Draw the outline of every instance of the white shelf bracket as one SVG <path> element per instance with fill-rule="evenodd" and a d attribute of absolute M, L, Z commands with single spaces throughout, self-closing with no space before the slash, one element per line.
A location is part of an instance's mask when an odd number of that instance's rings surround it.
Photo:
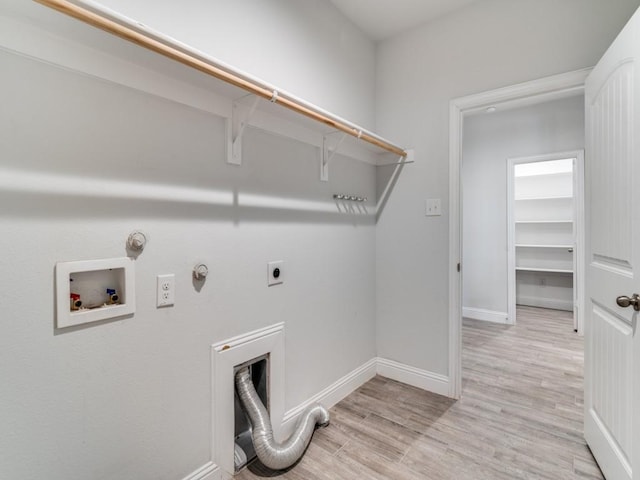
<path fill-rule="evenodd" d="M 233 102 L 232 117 L 227 120 L 227 126 L 226 130 L 227 140 L 227 164 L 242 165 L 242 140 L 245 129 L 247 125 L 251 120 L 254 114 L 260 100 L 260 96 L 249 95 L 239 100 Z M 248 97 L 253 97 L 253 102 L 248 106 L 241 103 L 240 101 Z M 277 95 L 277 91 L 273 94 Z"/>
<path fill-rule="evenodd" d="M 377 165 L 379 167 L 385 167 L 392 166 L 396 167 L 402 165 L 415 163 L 415 157 L 413 148 L 406 150 L 407 156 L 397 156 L 393 154 L 385 153 L 379 155 L 379 159 Z"/>
<path fill-rule="evenodd" d="M 323 143 L 320 168 L 320 177 L 321 181 L 328 181 L 329 177 L 329 165 L 347 136 L 347 133 L 342 133 L 340 137 L 336 142 L 332 142 L 330 135 L 332 134 L 327 134 L 323 136 Z M 331 147 L 331 143 L 335 143 L 335 145 Z M 341 132 L 333 132 L 333 134 L 338 133 Z"/>

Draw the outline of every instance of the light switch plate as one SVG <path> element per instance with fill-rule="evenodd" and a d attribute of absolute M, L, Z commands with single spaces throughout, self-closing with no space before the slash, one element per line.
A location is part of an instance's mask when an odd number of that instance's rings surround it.
<path fill-rule="evenodd" d="M 441 199 L 437 198 L 438 199 L 426 199 L 426 205 L 425 216 L 441 216 Z"/>

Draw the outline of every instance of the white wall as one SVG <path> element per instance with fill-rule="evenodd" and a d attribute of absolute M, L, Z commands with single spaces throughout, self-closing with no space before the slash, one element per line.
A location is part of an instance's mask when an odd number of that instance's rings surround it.
<path fill-rule="evenodd" d="M 321 0 L 288 1 L 284 0 L 244 0 L 240 2 L 224 0 L 185 0 L 178 2 L 159 2 L 152 0 L 101 0 L 102 4 L 204 51 L 215 57 L 369 129 L 374 129 L 374 101 L 375 51 L 371 42 L 329 2 Z"/>
<path fill-rule="evenodd" d="M 240 2 L 220 0 L 185 0 L 178 2 L 159 2 L 151 0 L 99 0 L 100 4 L 200 50 L 215 58 L 272 84 L 353 122 L 371 130 L 375 128 L 375 44 L 338 11 L 331 2 L 320 0 L 302 0 L 293 2 L 285 0 L 244 0 Z M 60 13 L 54 13 L 46 7 L 21 0 L 2 0 L 1 10 L 17 12 L 22 16 L 43 19 L 55 30 L 59 31 L 69 25 Z"/>
<path fill-rule="evenodd" d="M 507 159 L 584 149 L 584 96 L 576 97 L 490 114 L 475 115 L 465 119 L 464 124 L 462 171 L 461 175 L 463 228 L 463 308 L 507 314 Z"/>
<path fill-rule="evenodd" d="M 425 370 L 447 375 L 448 371 L 448 221 L 448 141 L 449 101 L 457 97 L 594 65 L 639 4 L 637 0 L 606 2 L 599 0 L 520 0 L 485 0 L 425 26 L 379 44 L 377 70 L 377 128 L 380 133 L 406 146 L 415 148 L 416 163 L 405 167 L 377 225 L 377 334 L 379 355 Z M 425 198 L 442 198 L 443 217 L 424 217 Z"/>
<path fill-rule="evenodd" d="M 210 344 L 284 320 L 286 336 L 285 409 L 293 408 L 375 356 L 375 214 L 340 213 L 330 195 L 349 191 L 375 199 L 375 167 L 342 157 L 332 162 L 329 183 L 319 182 L 318 148 L 249 128 L 245 134 L 243 166 L 226 165 L 223 118 L 212 114 L 218 100 L 199 88 L 204 84 L 178 67 L 167 69 L 167 76 L 152 71 L 148 56 L 135 57 L 137 65 L 122 64 L 96 50 L 85 60 L 76 41 L 36 35 L 26 26 L 8 40 L 4 23 L 0 33 L 1 42 L 18 39 L 38 54 L 58 56 L 67 63 L 104 70 L 104 77 L 134 77 L 149 80 L 149 90 L 166 92 L 163 97 L 0 49 L 0 232 L 0 286 L 2 307 L 0 345 L 0 479 L 176 480 L 206 464 L 211 458 L 211 389 Z M 136 261 L 137 311 L 133 317 L 64 330 L 55 329 L 54 272 L 55 262 L 125 256 L 126 235 L 136 228 L 149 235 L 150 243 Z M 23 3 L 25 23 L 30 15 L 63 37 L 73 30 L 71 20 L 60 20 L 33 2 Z M 176 274 L 176 306 L 155 308 L 155 275 Z M 316 39 L 304 25 L 316 22 L 303 8 L 292 11 L 290 34 L 301 41 Z M 316 70 L 317 82 L 333 83 L 333 72 L 344 69 L 354 51 L 336 49 L 331 60 L 336 64 L 328 71 Z M 267 262 L 285 260 L 286 282 L 282 286 L 267 288 Z M 198 261 L 208 264 L 211 274 L 200 291 L 192 282 L 191 270 Z M 369 56 L 373 48 L 364 41 L 354 49 Z M 100 36 L 95 44 L 114 45 L 120 41 Z M 302 76 L 295 62 L 287 67 L 293 76 Z M 358 89 L 348 83 L 344 88 L 359 96 Z M 338 103 L 344 90 L 336 91 L 333 101 Z M 321 3 L 306 2 L 321 11 Z M 236 41 L 248 41 L 239 32 Z M 174 101 L 188 96 L 192 102 Z M 362 99 L 363 111 L 371 106 Z M 365 88 L 372 90 L 372 77 Z"/>

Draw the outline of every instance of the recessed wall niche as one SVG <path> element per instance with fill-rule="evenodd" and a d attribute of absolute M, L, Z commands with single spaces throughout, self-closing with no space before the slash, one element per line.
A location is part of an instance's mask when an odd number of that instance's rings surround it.
<path fill-rule="evenodd" d="M 135 313 L 135 300 L 134 263 L 129 257 L 119 258 L 56 263 L 56 324 L 59 329 L 128 315 Z"/>

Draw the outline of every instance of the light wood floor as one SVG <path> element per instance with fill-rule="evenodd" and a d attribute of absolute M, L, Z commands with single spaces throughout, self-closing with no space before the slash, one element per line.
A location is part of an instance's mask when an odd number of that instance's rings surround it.
<path fill-rule="evenodd" d="M 565 312 L 525 307 L 518 308 L 518 325 L 513 327 L 466 320 L 463 327 L 463 397 L 458 402 L 377 376 L 331 409 L 331 425 L 316 432 L 303 460 L 286 472 L 270 472 L 256 461 L 235 477 L 242 480 L 279 476 L 282 480 L 423 479 L 487 480 L 603 478 L 582 437 L 583 379 L 583 356 L 582 339 L 573 333 L 571 315 Z"/>

